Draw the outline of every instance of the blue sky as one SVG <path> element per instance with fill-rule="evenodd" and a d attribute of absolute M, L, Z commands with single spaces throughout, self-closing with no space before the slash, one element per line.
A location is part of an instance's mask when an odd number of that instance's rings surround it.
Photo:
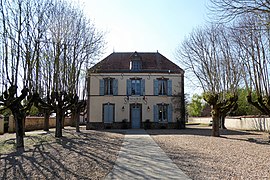
<path fill-rule="evenodd" d="M 84 3 L 85 10 L 98 29 L 106 31 L 106 39 L 107 43 L 106 50 L 103 57 L 107 56 L 114 51 L 117 52 L 132 52 L 136 51 L 141 52 L 156 52 L 157 50 L 166 57 L 181 66 L 181 65 L 174 55 L 176 50 L 186 36 L 195 28 L 199 26 L 203 26 L 207 20 L 207 8 L 206 6 L 209 0 L 78 0 Z"/>

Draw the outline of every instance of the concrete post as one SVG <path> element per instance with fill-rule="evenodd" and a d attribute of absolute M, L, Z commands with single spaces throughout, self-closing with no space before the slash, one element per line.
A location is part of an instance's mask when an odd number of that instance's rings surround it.
<path fill-rule="evenodd" d="M 9 118 L 9 123 L 8 132 L 10 133 L 14 133 L 15 131 L 15 123 L 13 115 L 10 115 Z"/>
<path fill-rule="evenodd" d="M 4 134 L 4 118 L 1 114 L 0 117 L 0 135 Z"/>

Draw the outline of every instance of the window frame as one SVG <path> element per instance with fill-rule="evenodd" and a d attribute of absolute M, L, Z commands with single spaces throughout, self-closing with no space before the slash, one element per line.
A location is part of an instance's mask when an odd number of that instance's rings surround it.
<path fill-rule="evenodd" d="M 168 79 L 158 79 L 158 95 L 168 95 Z"/>
<path fill-rule="evenodd" d="M 155 96 L 172 96 L 172 79 L 161 77 L 163 78 L 158 78 L 153 80 L 153 86 L 154 92 L 153 92 Z"/>
<path fill-rule="evenodd" d="M 102 79 L 104 80 L 104 95 L 114 95 L 114 86 L 113 88 L 114 84 L 114 78 L 106 78 Z"/>
<path fill-rule="evenodd" d="M 168 122 L 168 108 L 169 104 L 157 104 L 158 112 L 158 122 Z M 161 115 L 161 119 L 160 117 Z"/>
<path fill-rule="evenodd" d="M 140 60 L 132 60 L 131 63 L 131 70 L 136 71 L 138 71 L 142 69 L 142 61 Z"/>
<path fill-rule="evenodd" d="M 141 95 L 142 91 L 141 93 L 141 88 L 142 84 L 141 79 L 130 79 L 131 81 L 131 95 L 136 96 L 137 96 Z M 134 82 L 136 83 L 133 83 Z"/>
<path fill-rule="evenodd" d="M 162 102 L 163 103 L 154 104 L 153 107 L 153 114 L 154 122 L 161 123 L 171 123 L 173 120 L 173 107 L 171 103 L 167 104 Z M 162 110 L 163 112 L 162 117 L 164 118 L 160 118 L 160 106 L 162 106 Z M 166 108 L 163 107 L 166 106 Z M 164 115 L 165 114 L 167 115 Z"/>
<path fill-rule="evenodd" d="M 104 96 L 104 95 L 109 96 L 114 96 L 118 95 L 118 80 L 114 78 L 109 77 L 107 78 L 100 79 L 99 91 L 99 95 Z"/>

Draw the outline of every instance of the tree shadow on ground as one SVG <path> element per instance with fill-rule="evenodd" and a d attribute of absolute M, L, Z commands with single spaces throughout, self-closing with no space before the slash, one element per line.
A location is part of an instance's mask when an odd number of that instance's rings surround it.
<path fill-rule="evenodd" d="M 77 133 L 73 130 L 68 130 L 64 129 L 64 137 L 60 138 L 54 138 L 52 132 L 31 136 L 31 135 L 25 137 L 26 145 L 24 152 L 15 151 L 8 153 L 0 154 L 0 179 L 101 179 L 113 168 L 114 162 L 123 142 L 123 136 L 117 135 L 106 134 L 103 132 L 88 132 L 88 131 Z M 8 140 L 3 143 L 15 143 L 15 140 Z"/>
<path fill-rule="evenodd" d="M 190 135 L 207 136 L 211 136 L 212 131 L 211 127 L 197 126 L 193 125 L 189 125 L 184 129 L 170 129 L 152 130 L 148 130 L 146 131 L 152 135 L 161 135 L 159 134 L 168 135 Z M 246 131 L 242 131 L 227 129 L 220 129 L 220 135 L 251 135 L 251 134 L 255 135 L 254 133 Z"/>
<path fill-rule="evenodd" d="M 228 129 L 220 129 L 220 138 L 224 138 L 234 140 L 246 141 L 252 143 L 262 144 L 266 145 L 270 145 L 269 140 L 269 138 L 265 136 L 267 134 L 263 132 L 257 132 L 247 131 Z M 153 136 L 158 135 L 187 135 L 204 136 L 208 136 L 210 137 L 212 133 L 212 130 L 210 126 L 208 127 L 194 125 L 190 125 L 185 128 L 187 129 L 172 129 L 152 130 L 147 130 L 148 133 Z"/>

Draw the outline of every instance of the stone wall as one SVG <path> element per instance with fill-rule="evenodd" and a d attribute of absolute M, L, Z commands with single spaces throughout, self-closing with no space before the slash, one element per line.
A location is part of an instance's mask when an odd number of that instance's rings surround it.
<path fill-rule="evenodd" d="M 230 129 L 230 128 L 233 129 L 250 130 L 269 131 L 270 133 L 270 118 L 268 117 L 227 117 L 225 120 L 225 126 Z M 212 118 L 210 117 L 189 117 L 188 122 L 191 123 L 198 123 L 211 124 Z"/>
<path fill-rule="evenodd" d="M 43 129 L 44 125 L 44 117 L 26 117 L 25 124 L 25 131 L 28 131 L 39 130 Z M 8 132 L 11 133 L 15 132 L 15 122 L 13 116 L 10 116 L 9 121 L 9 123 Z M 49 126 L 50 128 L 54 128 L 56 125 L 56 121 L 55 117 L 50 117 L 49 122 Z M 71 118 L 65 118 L 64 125 L 66 126 L 70 126 L 71 124 Z"/>

